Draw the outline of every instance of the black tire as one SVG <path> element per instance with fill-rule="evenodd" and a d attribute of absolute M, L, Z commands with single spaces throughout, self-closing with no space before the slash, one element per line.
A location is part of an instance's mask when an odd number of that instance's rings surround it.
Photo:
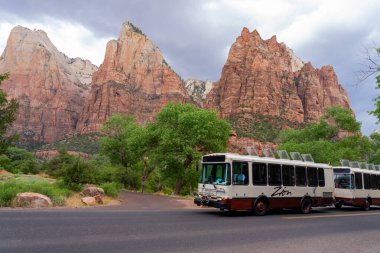
<path fill-rule="evenodd" d="M 301 213 L 306 214 L 310 213 L 312 208 L 312 203 L 310 199 L 309 198 L 305 198 L 304 200 L 303 198 L 302 204 L 301 202 L 300 209 Z"/>
<path fill-rule="evenodd" d="M 363 210 L 365 211 L 369 211 L 370 209 L 370 205 L 371 205 L 369 201 L 367 200 L 366 200 L 363 205 Z"/>
<path fill-rule="evenodd" d="M 262 216 L 266 215 L 268 209 L 268 205 L 266 200 L 264 199 L 259 199 L 255 204 L 253 208 L 253 213 L 258 216 Z"/>
<path fill-rule="evenodd" d="M 341 209 L 342 207 L 342 203 L 337 202 L 337 203 L 334 204 L 335 208 L 337 209 Z"/>

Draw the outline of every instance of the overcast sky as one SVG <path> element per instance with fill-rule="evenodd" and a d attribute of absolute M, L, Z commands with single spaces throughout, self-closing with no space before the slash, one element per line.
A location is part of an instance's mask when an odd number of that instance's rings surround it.
<path fill-rule="evenodd" d="M 380 46 L 380 1 L 376 0 L 277 0 L 159 0 L 94 0 L 90 1 L 78 0 L 20 0 L 16 1 L 0 0 L 0 53 L 5 47 L 7 38 L 12 27 L 20 25 L 33 29 L 43 29 L 58 49 L 70 57 L 79 57 L 91 60 L 95 65 L 100 65 L 104 57 L 106 42 L 117 37 L 122 23 L 128 20 L 141 29 L 161 50 L 166 60 L 183 79 L 191 78 L 215 81 L 219 78 L 230 47 L 245 26 L 251 31 L 256 28 L 265 40 L 276 34 L 278 41 L 286 43 L 305 62 L 310 61 L 316 67 L 331 64 L 336 70 L 339 80 L 349 93 L 352 105 L 358 120 L 362 122 L 362 130 L 366 135 L 379 128 L 374 117 L 368 115 L 368 111 L 374 108 L 373 98 L 380 94 L 375 89 L 374 77 L 358 85 L 358 71 L 363 69 L 365 49 Z"/>

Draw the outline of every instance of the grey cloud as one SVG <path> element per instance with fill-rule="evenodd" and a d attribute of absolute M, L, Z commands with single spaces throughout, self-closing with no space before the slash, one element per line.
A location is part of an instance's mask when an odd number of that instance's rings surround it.
<path fill-rule="evenodd" d="M 187 1 L 183 0 L 143 0 L 121 0 L 105 1 L 101 0 L 85 1 L 72 0 L 60 1 L 29 0 L 11 1 L 0 0 L 1 13 L 10 13 L 24 19 L 34 21 L 41 21 L 46 16 L 79 23 L 87 27 L 100 37 L 111 36 L 117 38 L 122 23 L 127 20 L 131 21 L 143 31 L 161 50 L 174 70 L 184 78 L 210 79 L 215 82 L 219 77 L 227 57 L 225 49 L 233 43 L 243 27 L 247 26 L 250 30 L 259 27 L 259 32 L 267 36 L 281 31 L 261 31 L 266 26 L 254 17 L 249 21 L 246 17 L 239 16 L 236 11 L 232 11 L 225 17 L 211 11 L 206 11 L 201 7 L 206 1 L 198 0 Z M 374 81 L 370 80 L 359 86 L 355 86 L 361 59 L 360 53 L 365 45 L 370 34 L 379 34 L 377 7 L 363 18 L 367 21 L 360 20 L 353 26 L 327 26 L 320 29 L 313 40 L 293 48 L 295 52 L 301 59 L 312 62 L 317 67 L 328 64 L 333 65 L 338 75 L 339 80 L 349 92 L 353 107 L 359 120 L 363 122 L 363 130 L 367 135 L 376 127 L 373 119 L 367 113 L 373 106 L 372 99 L 376 96 Z M 295 20 L 295 16 L 313 11 L 314 6 L 306 3 L 305 8 L 296 8 L 288 18 L 281 17 L 282 23 L 278 25 L 276 29 L 281 29 Z"/>

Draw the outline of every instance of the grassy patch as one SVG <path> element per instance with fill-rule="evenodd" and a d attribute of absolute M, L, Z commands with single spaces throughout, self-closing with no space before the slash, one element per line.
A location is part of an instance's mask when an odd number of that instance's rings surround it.
<path fill-rule="evenodd" d="M 117 197 L 119 194 L 121 190 L 120 184 L 113 182 L 111 183 L 105 183 L 99 186 L 101 189 L 102 187 L 105 192 L 105 194 L 111 197 Z"/>
<path fill-rule="evenodd" d="M 27 192 L 33 192 L 43 194 L 49 197 L 52 201 L 55 206 L 61 206 L 65 205 L 65 201 L 66 197 L 70 196 L 72 192 L 60 186 L 56 183 L 49 183 L 46 179 L 40 178 L 29 178 L 24 176 L 20 176 L 14 175 L 13 179 L 8 177 L 6 181 L 0 181 L 0 207 L 7 207 L 12 206 L 12 202 L 15 197 L 18 193 Z"/>

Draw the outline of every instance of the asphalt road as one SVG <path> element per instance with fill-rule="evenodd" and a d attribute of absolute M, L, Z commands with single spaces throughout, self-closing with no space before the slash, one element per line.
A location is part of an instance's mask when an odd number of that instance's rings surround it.
<path fill-rule="evenodd" d="M 151 252 L 293 252 L 346 252 L 380 253 L 380 209 L 364 212 L 354 208 L 346 208 L 340 211 L 330 208 L 314 209 L 310 215 L 302 215 L 292 211 L 273 213 L 263 217 L 257 217 L 245 212 L 239 212 L 232 214 L 223 213 L 217 210 L 202 208 L 186 209 L 177 204 L 170 205 L 174 200 L 165 200 L 158 198 L 157 202 L 164 203 L 161 207 L 157 205 L 153 211 L 146 208 L 127 208 L 127 204 L 116 207 L 86 208 L 76 209 L 42 209 L 38 210 L 20 209 L 6 209 L 0 210 L 0 253 L 25 252 L 52 253 L 56 252 L 75 253 Z M 154 202 L 155 197 L 148 197 L 149 201 Z"/>

